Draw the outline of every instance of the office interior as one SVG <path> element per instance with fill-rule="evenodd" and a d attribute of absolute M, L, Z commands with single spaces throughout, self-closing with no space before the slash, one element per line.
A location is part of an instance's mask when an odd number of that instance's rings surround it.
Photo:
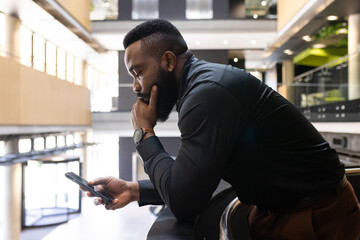
<path fill-rule="evenodd" d="M 47 239 L 94 239 L 105 237 L 120 239 L 145 239 L 148 231 L 156 220 L 156 215 L 150 205 L 139 208 L 136 203 L 116 211 L 107 211 L 101 207 L 93 205 L 91 200 L 63 175 L 66 171 L 72 171 L 90 180 L 102 176 L 115 176 L 127 180 L 147 179 L 132 140 L 133 129 L 129 121 L 131 106 L 137 100 L 132 90 L 132 80 L 125 67 L 122 41 L 126 33 L 138 24 L 148 19 L 163 18 L 170 20 L 182 33 L 190 49 L 200 59 L 236 66 L 250 72 L 292 102 L 313 124 L 337 151 L 358 195 L 360 164 L 360 2 L 355 0 L 111 0 L 1 0 L 0 6 L 0 239 L 6 240 Z M 180 141 L 177 126 L 177 114 L 174 110 L 167 122 L 158 124 L 155 129 L 166 150 L 175 157 Z"/>

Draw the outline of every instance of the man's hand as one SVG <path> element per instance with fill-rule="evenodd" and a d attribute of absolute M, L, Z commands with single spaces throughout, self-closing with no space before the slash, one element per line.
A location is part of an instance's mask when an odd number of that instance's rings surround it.
<path fill-rule="evenodd" d="M 134 129 L 141 128 L 139 127 L 148 128 L 152 128 L 156 125 L 157 117 L 156 111 L 157 101 L 158 91 L 158 87 L 154 85 L 151 90 L 149 104 L 147 104 L 143 101 L 139 99 L 133 106 L 132 108 L 131 115 L 131 122 Z"/>
<path fill-rule="evenodd" d="M 88 184 L 95 186 L 95 190 L 101 192 L 105 192 L 112 195 L 115 199 L 111 202 L 113 203 L 105 204 L 105 208 L 109 210 L 111 209 L 114 210 L 118 208 L 122 208 L 131 202 L 139 200 L 139 186 L 137 182 L 131 182 L 125 181 L 121 179 L 113 177 L 105 177 L 103 178 L 98 178 L 93 181 L 89 181 Z M 98 198 L 93 201 L 97 205 L 102 204 L 101 198 Z M 89 192 L 86 194 L 90 197 L 94 196 Z"/>

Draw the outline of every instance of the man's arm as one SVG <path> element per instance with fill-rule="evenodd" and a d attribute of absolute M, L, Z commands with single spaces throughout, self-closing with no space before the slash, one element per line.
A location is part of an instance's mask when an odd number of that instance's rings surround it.
<path fill-rule="evenodd" d="M 154 186 L 150 180 L 140 180 L 138 181 L 139 187 L 139 198 L 138 202 L 139 206 L 150 205 L 148 204 L 157 205 L 163 205 L 164 203 Z"/>
<path fill-rule="evenodd" d="M 136 148 L 144 161 L 144 165 L 145 169 L 158 192 L 164 201 L 178 219 L 185 219 L 197 217 L 196 216 L 210 199 L 220 180 L 234 143 L 235 133 L 237 127 L 239 106 L 231 94 L 218 85 L 210 83 L 199 89 L 196 94 L 190 95 L 183 104 L 182 109 L 179 115 L 179 126 L 182 136 L 181 145 L 175 162 L 164 149 L 157 137 L 152 136 L 140 143 Z"/>

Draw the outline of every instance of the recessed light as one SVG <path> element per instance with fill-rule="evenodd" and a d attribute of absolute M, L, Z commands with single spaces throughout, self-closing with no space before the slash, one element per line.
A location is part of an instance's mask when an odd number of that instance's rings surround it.
<path fill-rule="evenodd" d="M 256 40 L 251 40 L 251 44 L 254 45 L 257 43 Z"/>
<path fill-rule="evenodd" d="M 227 45 L 229 42 L 226 40 L 224 40 L 223 43 L 225 45 Z"/>
<path fill-rule="evenodd" d="M 285 49 L 287 50 L 284 50 L 284 53 L 288 55 L 292 55 L 293 53 L 294 52 L 289 49 Z"/>
<path fill-rule="evenodd" d="M 324 48 L 327 46 L 324 44 L 315 44 L 311 46 L 314 48 Z"/>
<path fill-rule="evenodd" d="M 110 2 L 108 1 L 104 1 L 104 5 L 106 8 L 110 7 Z"/>
<path fill-rule="evenodd" d="M 267 2 L 266 4 L 266 1 L 262 1 L 261 4 L 262 6 L 266 6 Z"/>
<path fill-rule="evenodd" d="M 253 16 L 254 19 L 257 19 L 258 17 L 257 13 L 256 15 L 255 13 Z"/>
<path fill-rule="evenodd" d="M 302 37 L 303 40 L 307 42 L 310 42 L 312 40 L 310 36 L 308 35 L 306 35 Z"/>
<path fill-rule="evenodd" d="M 238 62 L 239 59 L 236 57 L 234 57 L 233 61 L 236 62 Z"/>
<path fill-rule="evenodd" d="M 339 19 L 339 17 L 335 15 L 331 15 L 327 17 L 327 20 L 330 21 L 335 21 Z"/>

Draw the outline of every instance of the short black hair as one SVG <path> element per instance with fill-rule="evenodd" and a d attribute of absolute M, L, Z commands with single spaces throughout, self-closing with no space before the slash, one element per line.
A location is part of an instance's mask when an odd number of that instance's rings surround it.
<path fill-rule="evenodd" d="M 123 44 L 125 49 L 130 45 L 139 40 L 142 40 L 141 43 L 142 48 L 149 54 L 156 57 L 160 57 L 167 51 L 172 51 L 176 56 L 188 50 L 187 44 L 186 43 L 178 29 L 172 24 L 168 21 L 163 19 L 152 19 L 138 25 L 129 32 L 128 32 L 123 41 Z"/>

